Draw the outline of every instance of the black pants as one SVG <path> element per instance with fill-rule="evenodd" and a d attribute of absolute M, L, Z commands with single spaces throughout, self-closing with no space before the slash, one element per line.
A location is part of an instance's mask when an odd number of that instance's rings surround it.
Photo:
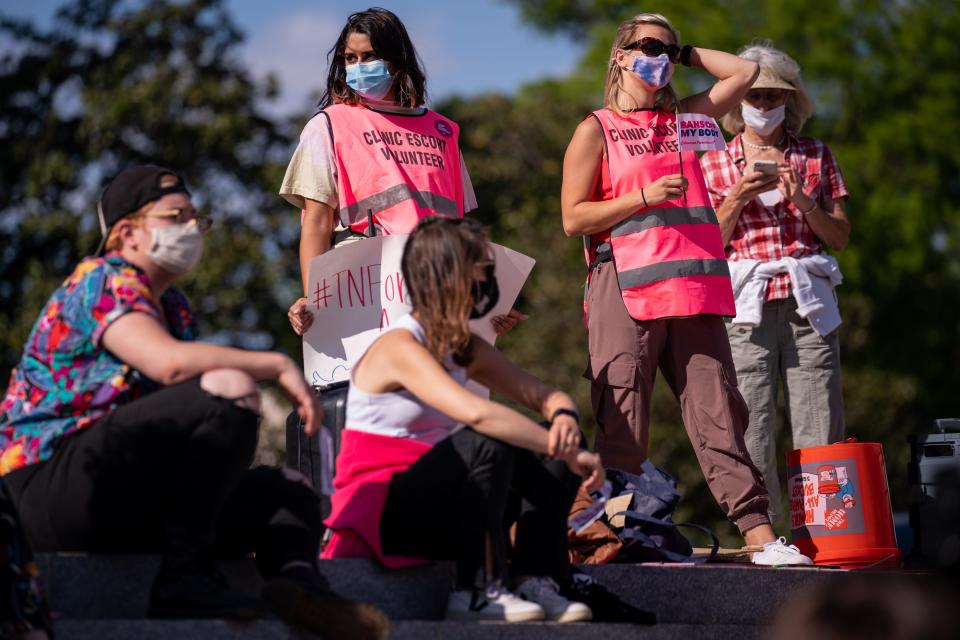
<path fill-rule="evenodd" d="M 435 446 L 405 472 L 393 477 L 381 521 L 381 539 L 384 553 L 456 561 L 459 588 L 480 588 L 485 580 L 484 564 L 487 533 L 490 540 L 495 577 L 505 578 L 507 559 L 513 575 L 551 576 L 562 583 L 570 577 L 566 520 L 580 481 L 561 461 L 545 462 L 532 452 L 514 447 L 465 428 Z M 517 523 L 515 545 L 508 551 L 508 528 Z"/>
<path fill-rule="evenodd" d="M 259 416 L 227 399 L 208 394 L 195 379 L 160 390 L 116 409 L 90 427 L 63 439 L 51 458 L 4 476 L 19 510 L 25 532 L 34 550 L 121 553 L 177 552 L 193 549 L 223 557 L 239 557 L 256 551 L 258 565 L 266 578 L 272 576 L 286 563 L 297 561 L 315 562 L 322 528 L 318 497 L 308 485 L 269 467 L 250 469 L 257 440 Z"/>

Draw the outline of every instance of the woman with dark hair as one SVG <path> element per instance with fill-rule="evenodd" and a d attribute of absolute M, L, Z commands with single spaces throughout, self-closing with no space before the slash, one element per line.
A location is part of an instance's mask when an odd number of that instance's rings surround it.
<path fill-rule="evenodd" d="M 565 521 L 579 484 L 595 491 L 606 477 L 598 455 L 582 449 L 577 410 L 570 396 L 527 373 L 470 331 L 468 321 L 489 311 L 498 298 L 492 253 L 480 226 L 471 220 L 434 217 L 420 221 L 408 240 L 402 259 L 402 271 L 412 299 L 413 312 L 392 325 L 365 352 L 353 367 L 328 526 L 335 532 L 323 557 L 374 557 L 387 567 L 400 567 L 425 559 L 456 561 L 456 589 L 448 603 L 448 618 L 516 622 L 546 618 L 564 623 L 591 618 L 588 606 L 562 598 L 558 588 L 571 580 Z M 548 430 L 504 405 L 477 396 L 464 387 L 468 378 L 543 416 L 550 424 Z M 508 551 L 507 522 L 517 522 L 514 546 Z M 522 599 L 505 589 L 507 559 L 514 589 Z"/>
<path fill-rule="evenodd" d="M 735 314 L 734 299 L 720 232 L 696 154 L 679 148 L 679 113 L 703 114 L 704 118 L 720 117 L 741 100 L 758 74 L 758 65 L 728 53 L 680 43 L 678 33 L 663 15 L 645 12 L 619 25 L 608 63 L 604 108 L 591 113 L 577 128 L 565 154 L 561 200 L 563 227 L 568 236 L 583 236 L 588 266 L 586 307 L 589 342 L 588 376 L 598 425 L 596 447 L 609 465 L 637 473 L 648 454 L 649 412 L 658 367 L 680 403 L 684 424 L 712 494 L 749 545 L 764 545 L 753 557 L 754 564 L 811 564 L 811 560 L 775 536 L 767 515 L 768 497 L 762 479 L 743 443 L 748 411 L 739 391 L 723 318 Z M 702 69 L 717 79 L 708 89 L 680 100 L 670 84 L 676 63 Z"/>
<path fill-rule="evenodd" d="M 409 233 L 421 218 L 437 214 L 458 218 L 477 207 L 476 198 L 459 149 L 457 124 L 426 107 L 426 80 L 416 51 L 402 22 L 395 14 L 379 7 L 350 15 L 330 53 L 327 86 L 318 106 L 320 110 L 305 126 L 280 188 L 280 195 L 301 210 L 300 266 L 305 289 L 311 258 L 367 235 Z M 304 298 L 299 298 L 287 312 L 294 330 L 302 336 L 314 319 Z M 513 313 L 493 319 L 495 328 L 502 333 L 515 325 L 521 314 Z"/>

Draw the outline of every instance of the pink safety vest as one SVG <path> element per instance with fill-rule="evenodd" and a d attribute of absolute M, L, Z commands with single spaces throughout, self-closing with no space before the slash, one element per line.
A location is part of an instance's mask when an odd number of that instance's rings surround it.
<path fill-rule="evenodd" d="M 668 317 L 684 317 L 701 314 L 735 315 L 734 297 L 717 217 L 711 205 L 698 158 L 693 151 L 682 152 L 682 172 L 688 181 L 687 197 L 638 210 L 606 231 L 592 237 L 586 255 L 589 264 L 600 242 L 609 241 L 624 303 L 631 317 L 637 320 L 650 320 Z M 606 108 L 593 112 L 603 131 L 607 171 L 600 171 L 604 178 L 609 174 L 609 184 L 601 185 L 613 198 L 638 190 L 665 175 L 681 173 L 681 156 L 678 152 L 675 113 L 650 109 L 638 110 L 621 117 Z"/>
<path fill-rule="evenodd" d="M 462 217 L 464 197 L 458 141 L 459 127 L 452 121 L 430 110 L 418 115 L 394 114 L 375 111 L 365 107 L 342 104 L 334 104 L 321 111 L 327 116 L 337 164 L 340 220 L 359 233 L 366 232 L 368 211 L 372 211 L 376 226 L 386 235 L 410 232 L 421 218 L 439 214 L 451 217 Z"/>

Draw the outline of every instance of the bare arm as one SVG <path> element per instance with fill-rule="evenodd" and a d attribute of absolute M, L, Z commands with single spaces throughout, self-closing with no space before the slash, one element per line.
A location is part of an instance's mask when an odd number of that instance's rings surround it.
<path fill-rule="evenodd" d="M 791 201 L 799 211 L 804 213 L 806 221 L 817 236 L 832 250 L 842 250 L 848 243 L 851 227 L 849 220 L 846 213 L 845 198 L 835 200 L 826 195 L 823 204 L 806 195 L 802 189 L 799 178 L 792 167 L 785 163 L 780 166 L 779 174 L 781 179 L 778 187 L 785 198 Z"/>
<path fill-rule="evenodd" d="M 564 159 L 561 201 L 563 228 L 567 236 L 588 235 L 606 230 L 644 207 L 657 205 L 667 200 L 679 197 L 686 185 L 686 180 L 680 174 L 664 176 L 645 187 L 609 200 L 596 201 L 592 199 L 603 151 L 603 135 L 595 118 L 588 118 L 578 126 L 566 151 Z"/>
<path fill-rule="evenodd" d="M 169 385 L 184 381 L 210 370 L 220 368 L 233 368 L 243 370 L 256 380 L 274 379 L 293 362 L 291 358 L 277 352 L 247 351 L 219 345 L 182 341 L 173 337 L 152 317 L 145 313 L 133 312 L 125 315 L 113 322 L 105 331 L 102 340 L 103 346 L 121 360 L 160 384 Z"/>
<path fill-rule="evenodd" d="M 354 383 L 366 392 L 379 393 L 405 389 L 426 404 L 431 406 L 453 419 L 465 423 L 481 433 L 538 453 L 547 453 L 547 432 L 521 414 L 505 406 L 479 397 L 467 390 L 449 375 L 424 346 L 419 343 L 408 330 L 395 330 L 379 338 L 353 369 Z"/>
<path fill-rule="evenodd" d="M 304 198 L 305 208 L 302 224 L 299 251 L 299 256 L 304 294 L 308 295 L 310 261 L 314 258 L 330 250 L 332 233 L 335 225 L 335 217 L 333 208 L 324 203 L 306 198 Z M 314 316 L 307 306 L 305 296 L 296 300 L 288 310 L 288 318 L 294 331 L 299 335 L 303 335 L 312 324 Z"/>
<path fill-rule="evenodd" d="M 582 438 L 576 406 L 571 397 L 517 366 L 493 346 L 481 339 L 475 337 L 474 358 L 468 372 L 470 378 L 482 384 L 491 390 L 540 413 L 549 423 L 548 442 L 548 455 L 552 457 L 563 457 L 579 448 Z M 558 414 L 560 409 L 567 410 Z"/>
<path fill-rule="evenodd" d="M 727 196 L 716 211 L 721 233 L 724 248 L 729 244 L 746 201 L 737 198 L 732 196 Z"/>
<path fill-rule="evenodd" d="M 690 54 L 690 66 L 700 68 L 717 78 L 718 82 L 706 90 L 683 99 L 680 104 L 680 111 L 685 112 L 701 113 L 714 117 L 721 117 L 733 109 L 742 99 L 754 82 L 759 72 L 759 67 L 756 63 L 725 52 L 695 47 Z"/>
<path fill-rule="evenodd" d="M 518 447 L 544 454 L 549 452 L 548 432 L 532 421 L 513 409 L 475 395 L 459 384 L 407 330 L 395 330 L 381 337 L 353 369 L 354 383 L 367 392 L 378 393 L 404 388 L 421 401 L 455 420 L 468 425 L 480 433 Z M 573 469 L 577 466 L 586 478 L 585 483 L 593 490 L 602 483 L 604 474 L 598 456 L 578 449 L 563 459 Z M 527 387 L 522 395 L 529 399 L 535 399 L 544 391 L 533 386 Z"/>
<path fill-rule="evenodd" d="M 276 352 L 243 350 L 224 346 L 178 340 L 169 334 L 156 319 L 143 312 L 130 312 L 114 321 L 105 331 L 101 340 L 102 346 L 121 360 L 160 384 L 170 385 L 185 381 L 211 370 L 229 368 L 244 371 L 257 381 L 275 379 L 294 404 L 305 421 L 305 431 L 309 434 L 316 433 L 322 414 L 298 365 L 286 355 Z"/>
<path fill-rule="evenodd" d="M 482 339 L 475 339 L 474 358 L 468 370 L 469 377 L 493 391 L 538 413 L 548 420 L 561 408 L 576 411 L 576 406 L 571 397 L 521 368 L 508 359 L 504 354 Z"/>
<path fill-rule="evenodd" d="M 834 200 L 828 197 L 823 207 L 818 204 L 806 214 L 806 220 L 816 235 L 831 249 L 837 251 L 844 249 L 848 245 L 851 227 L 846 211 L 845 198 Z M 805 207 L 801 207 L 801 211 L 807 211 L 812 205 L 808 203 Z M 808 199 L 810 203 L 814 203 L 813 199 Z"/>
<path fill-rule="evenodd" d="M 302 223 L 299 254 L 303 288 L 305 293 L 308 285 L 309 269 L 311 259 L 328 251 L 331 247 L 331 237 L 335 224 L 334 209 L 326 204 L 321 202 L 305 198 L 305 212 Z"/>
<path fill-rule="evenodd" d="M 751 171 L 742 176 L 723 200 L 716 212 L 719 223 L 724 246 L 728 245 L 732 237 L 743 208 L 747 203 L 761 193 L 770 189 L 777 183 L 777 176 L 769 176 L 758 171 Z"/>

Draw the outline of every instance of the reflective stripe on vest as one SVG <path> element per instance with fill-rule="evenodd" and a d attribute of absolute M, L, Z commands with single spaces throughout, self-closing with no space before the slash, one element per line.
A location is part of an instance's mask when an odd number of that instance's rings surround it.
<path fill-rule="evenodd" d="M 417 207 L 423 209 L 431 209 L 440 214 L 457 217 L 460 212 L 456 202 L 452 199 L 426 191 L 414 191 L 406 184 L 400 184 L 369 196 L 355 203 L 340 209 L 341 219 L 356 219 L 370 211 L 375 214 L 408 200 L 414 200 Z"/>
<path fill-rule="evenodd" d="M 640 232 L 658 226 L 667 226 L 685 224 L 709 224 L 718 225 L 718 220 L 712 207 L 704 207 L 674 207 L 649 210 L 632 216 L 614 225 L 611 231 L 611 236 L 616 237 Z"/>
<path fill-rule="evenodd" d="M 420 114 L 397 114 L 375 111 L 366 107 L 336 104 L 321 111 L 328 120 L 337 166 L 338 214 L 342 223 L 358 233 L 366 233 L 368 212 L 372 212 L 376 227 L 385 234 L 409 233 L 421 218 L 439 214 L 454 217 L 463 216 L 463 181 L 458 143 L 459 126 L 429 109 Z"/>
<path fill-rule="evenodd" d="M 697 155 L 692 152 L 678 153 L 675 115 L 665 111 L 639 110 L 620 116 L 605 108 L 593 113 L 602 129 L 609 182 L 601 187 L 614 198 L 645 188 L 663 176 L 682 173 L 689 182 L 685 197 L 638 210 L 595 238 L 608 237 L 625 306 L 633 319 L 642 320 L 703 314 L 735 315 L 732 288 L 717 217 L 711 205 Z"/>
<path fill-rule="evenodd" d="M 696 276 L 720 276 L 731 277 L 726 259 L 690 259 L 658 263 L 645 267 L 618 272 L 618 280 L 622 287 L 633 288 L 674 278 Z"/>

